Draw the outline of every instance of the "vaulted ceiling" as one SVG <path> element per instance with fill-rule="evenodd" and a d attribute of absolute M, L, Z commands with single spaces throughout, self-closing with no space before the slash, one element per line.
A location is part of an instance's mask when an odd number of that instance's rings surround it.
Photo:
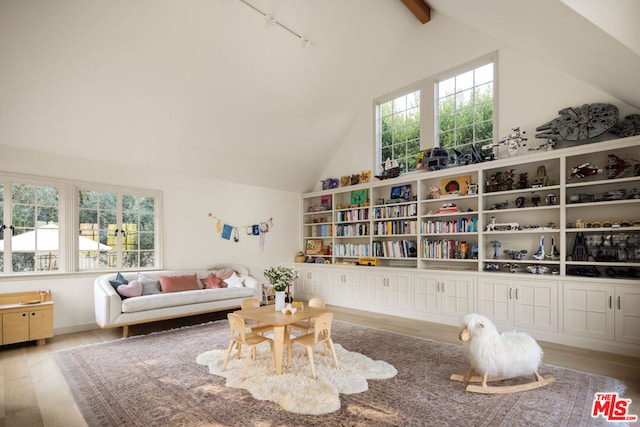
<path fill-rule="evenodd" d="M 138 167 L 155 167 L 183 174 L 293 191 L 306 191 L 316 181 L 358 113 L 371 104 L 377 82 L 393 57 L 393 50 L 424 27 L 400 0 L 138 0 L 87 1 L 83 0 L 1 0 L 0 5 L 0 144 L 86 159 L 104 158 Z M 640 56 L 635 46 L 572 10 L 560 0 L 513 1 L 509 0 L 429 0 L 433 20 L 442 13 L 499 39 L 565 71 L 634 106 L 640 106 Z M 614 0 L 611 7 L 626 7 L 637 14 L 638 8 L 624 0 Z M 556 31 L 541 31 L 540 21 Z"/>

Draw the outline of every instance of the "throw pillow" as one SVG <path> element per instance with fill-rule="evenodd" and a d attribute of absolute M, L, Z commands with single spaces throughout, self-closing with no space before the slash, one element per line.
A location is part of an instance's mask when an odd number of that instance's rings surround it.
<path fill-rule="evenodd" d="M 205 278 L 200 280 L 203 284 L 205 289 L 213 289 L 227 287 L 227 284 L 213 273 L 211 273 Z"/>
<path fill-rule="evenodd" d="M 228 278 L 223 281 L 227 283 L 227 287 L 230 288 L 243 287 L 243 279 L 242 279 L 235 274 L 235 272 Z"/>
<path fill-rule="evenodd" d="M 216 276 L 223 280 L 224 280 L 230 277 L 235 273 L 234 270 L 228 268 L 224 268 L 224 269 L 219 270 L 216 272 Z"/>
<path fill-rule="evenodd" d="M 117 288 L 121 285 L 125 285 L 129 283 L 129 281 L 119 272 L 118 272 L 115 279 L 114 280 L 110 280 L 109 282 L 114 288 L 117 292 Z"/>
<path fill-rule="evenodd" d="M 139 272 L 137 281 L 142 284 L 142 295 L 146 295 L 157 294 L 161 293 L 161 292 L 158 280 L 150 278 L 146 276 Z"/>
<path fill-rule="evenodd" d="M 168 276 L 161 275 L 159 278 L 161 288 L 164 293 L 185 291 L 188 290 L 200 290 L 197 279 L 197 274 L 193 274 L 189 274 Z"/>
<path fill-rule="evenodd" d="M 134 280 L 126 284 L 122 284 L 118 286 L 116 290 L 121 296 L 126 297 L 134 297 L 141 296 L 143 287 L 141 283 L 136 280 Z"/>

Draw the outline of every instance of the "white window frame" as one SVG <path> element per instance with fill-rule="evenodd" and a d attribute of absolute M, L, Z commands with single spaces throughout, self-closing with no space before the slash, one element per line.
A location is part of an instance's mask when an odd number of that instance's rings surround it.
<path fill-rule="evenodd" d="M 438 124 L 438 101 L 436 96 L 437 84 L 441 81 L 474 69 L 486 64 L 493 62 L 494 77 L 493 82 L 493 144 L 498 141 L 498 83 L 499 79 L 498 72 L 498 52 L 492 52 L 447 70 L 374 99 L 373 105 L 374 129 L 374 142 L 373 147 L 374 153 L 373 158 L 375 163 L 373 170 L 377 173 L 380 169 L 380 165 L 386 160 L 380 158 L 378 131 L 378 106 L 383 103 L 416 90 L 420 90 L 420 146 L 423 151 L 439 147 Z"/>
<path fill-rule="evenodd" d="M 0 277 L 23 277 L 31 275 L 42 276 L 120 270 L 129 270 L 134 271 L 162 269 L 163 254 L 162 249 L 163 238 L 162 233 L 162 217 L 163 207 L 162 192 L 157 190 L 145 189 L 54 178 L 0 171 L 0 180 L 5 184 L 5 195 L 10 194 L 6 187 L 12 183 L 22 183 L 58 187 L 59 243 L 59 251 L 58 270 L 52 271 L 33 271 L 21 272 L 7 271 L 7 267 L 11 270 L 11 251 L 5 250 L 0 256 L 4 256 L 5 266 L 4 271 L 0 272 Z M 79 204 L 78 195 L 80 189 L 112 192 L 120 194 L 150 197 L 154 197 L 154 266 L 141 268 L 135 267 L 128 269 L 118 267 L 95 269 L 79 269 L 79 258 L 78 237 L 80 233 L 79 222 Z M 11 221 L 11 200 L 4 197 L 4 216 L 3 221 L 7 226 L 4 235 L 5 239 L 11 237 L 11 232 L 5 219 Z"/>

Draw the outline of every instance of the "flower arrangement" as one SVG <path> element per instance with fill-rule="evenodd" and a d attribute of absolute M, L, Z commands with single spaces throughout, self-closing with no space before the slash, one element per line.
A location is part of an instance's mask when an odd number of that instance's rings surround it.
<path fill-rule="evenodd" d="M 290 284 L 299 277 L 299 271 L 292 267 L 284 267 L 282 264 L 277 266 L 272 266 L 267 268 L 263 271 L 264 275 L 270 283 L 272 288 L 277 291 L 285 291 L 288 285 Z"/>

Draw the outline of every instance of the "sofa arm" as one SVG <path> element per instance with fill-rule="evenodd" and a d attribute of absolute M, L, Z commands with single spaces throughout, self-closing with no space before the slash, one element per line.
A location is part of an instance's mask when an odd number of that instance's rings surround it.
<path fill-rule="evenodd" d="M 108 326 L 114 323 L 117 318 L 122 312 L 122 300 L 113 287 L 109 284 L 107 279 L 103 276 L 96 278 L 94 285 L 94 303 L 96 323 L 102 327 Z"/>
<path fill-rule="evenodd" d="M 247 276 L 244 280 L 244 283 L 245 287 L 252 288 L 253 290 L 254 297 L 260 300 L 262 300 L 262 290 L 258 280 L 251 276 Z"/>

